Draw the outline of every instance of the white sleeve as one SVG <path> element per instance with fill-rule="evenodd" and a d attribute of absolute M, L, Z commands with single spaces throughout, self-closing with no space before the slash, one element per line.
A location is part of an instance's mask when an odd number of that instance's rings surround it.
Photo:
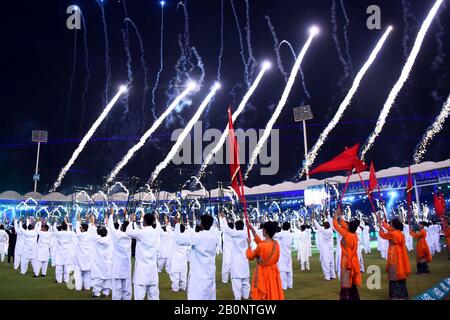
<path fill-rule="evenodd" d="M 180 225 L 178 222 L 175 226 L 174 237 L 175 240 L 178 245 L 183 245 L 187 246 L 190 245 L 196 245 L 194 244 L 195 240 L 195 234 L 194 234 L 190 232 L 186 233 L 186 231 L 183 233 L 181 233 L 180 229 Z"/>
<path fill-rule="evenodd" d="M 136 222 L 132 222 L 127 226 L 126 233 L 126 234 L 132 238 L 137 239 L 141 238 L 140 237 L 140 231 L 132 228 L 134 223 Z"/>

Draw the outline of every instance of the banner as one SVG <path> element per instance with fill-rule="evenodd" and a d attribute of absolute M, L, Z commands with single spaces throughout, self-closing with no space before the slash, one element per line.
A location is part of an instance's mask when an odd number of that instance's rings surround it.
<path fill-rule="evenodd" d="M 450 292 L 450 278 L 447 278 L 436 285 L 430 289 L 414 298 L 414 300 L 443 300 Z"/>

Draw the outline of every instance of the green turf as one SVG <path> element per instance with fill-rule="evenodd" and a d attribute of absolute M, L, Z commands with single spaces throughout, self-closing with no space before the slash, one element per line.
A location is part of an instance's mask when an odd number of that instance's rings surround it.
<path fill-rule="evenodd" d="M 23 276 L 13 270 L 12 266 L 5 263 L 0 263 L 0 299 L 15 299 L 28 300 L 45 299 L 56 300 L 91 299 L 91 292 L 78 292 L 70 289 L 65 285 L 55 283 L 54 268 L 49 268 L 49 272 L 46 278 L 33 278 L 30 269 L 27 275 Z M 294 288 L 285 292 L 286 299 L 309 299 L 334 300 L 339 298 L 339 284 L 338 280 L 330 281 L 325 281 L 322 275 L 318 255 L 314 254 L 311 260 L 311 271 L 300 271 L 295 255 L 293 259 L 294 267 Z M 426 276 L 419 276 L 415 274 L 416 266 L 413 252 L 410 257 L 413 272 L 407 282 L 410 299 L 430 288 L 441 280 L 450 276 L 450 261 L 445 253 L 438 254 L 433 257 L 433 261 L 430 265 L 431 274 Z M 366 285 L 367 273 L 363 277 L 363 284 L 360 289 L 361 299 L 388 299 L 388 288 L 387 275 L 385 271 L 385 260 L 380 259 L 378 251 L 364 256 L 365 266 L 376 265 L 380 267 L 382 277 L 380 290 L 369 290 Z M 185 292 L 175 293 L 170 291 L 170 281 L 168 276 L 164 271 L 160 276 L 160 298 L 173 300 L 186 299 Z M 231 284 L 222 284 L 220 279 L 221 261 L 221 256 L 217 256 L 217 299 L 226 300 L 233 299 Z M 253 272 L 254 263 L 250 265 Z"/>

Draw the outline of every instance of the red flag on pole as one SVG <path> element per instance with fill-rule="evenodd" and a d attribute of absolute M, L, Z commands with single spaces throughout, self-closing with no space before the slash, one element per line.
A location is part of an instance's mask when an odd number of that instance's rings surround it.
<path fill-rule="evenodd" d="M 358 172 L 364 171 L 367 167 L 365 163 L 358 158 L 359 144 L 357 144 L 350 148 L 346 148 L 346 150 L 331 160 L 320 165 L 308 174 L 311 175 L 322 172 L 345 171 L 352 171 L 354 168 Z"/>
<path fill-rule="evenodd" d="M 233 122 L 232 118 L 231 105 L 228 109 L 229 127 L 229 132 L 228 132 L 230 148 L 230 166 L 231 186 L 238 196 L 240 201 L 244 207 L 244 215 L 246 223 L 248 223 L 247 210 L 246 205 L 246 201 L 244 191 L 244 187 L 239 159 L 239 146 L 235 135 Z"/>
<path fill-rule="evenodd" d="M 376 172 L 374 166 L 373 161 L 371 161 L 370 168 L 369 188 L 369 192 L 372 193 L 378 185 L 377 177 L 376 176 Z"/>
<path fill-rule="evenodd" d="M 407 189 L 407 196 L 408 214 L 408 220 L 410 223 L 411 219 L 411 213 L 412 199 L 413 181 L 411 171 L 409 166 L 408 168 Z"/>

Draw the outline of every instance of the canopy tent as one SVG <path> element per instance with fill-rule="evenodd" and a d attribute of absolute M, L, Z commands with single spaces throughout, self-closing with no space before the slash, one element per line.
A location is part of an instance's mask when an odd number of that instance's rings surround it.
<path fill-rule="evenodd" d="M 102 192 L 98 192 L 90 197 L 86 194 L 81 192 L 67 195 L 56 192 L 43 195 L 39 193 L 29 192 L 23 195 L 15 191 L 5 191 L 0 194 L 0 201 L 24 201 L 30 198 L 38 201 L 59 202 L 69 202 L 75 200 L 79 202 L 99 202 L 108 200 L 117 201 L 128 201 L 128 194 L 122 191 L 113 194 L 108 197 Z M 322 185 L 328 180 L 344 183 L 348 180 L 346 176 L 333 176 L 323 180 L 311 179 L 296 183 L 292 182 L 284 182 L 273 186 L 265 184 L 249 188 L 245 186 L 245 194 L 248 196 L 255 196 L 267 194 L 282 193 L 304 190 L 311 187 Z M 178 193 L 170 193 L 165 191 L 161 191 L 157 194 L 152 194 L 149 192 L 140 192 L 133 195 L 129 198 L 139 201 L 151 202 L 154 199 L 166 201 L 170 201 L 176 199 Z M 450 168 L 450 159 L 439 162 L 425 162 L 411 166 L 411 172 L 415 174 L 434 171 L 439 169 Z M 408 167 L 393 167 L 386 169 L 377 171 L 377 176 L 379 179 L 392 177 L 405 176 L 408 174 Z M 218 189 L 207 191 L 201 189 L 196 191 L 182 190 L 182 196 L 196 198 L 207 197 L 218 198 L 222 192 Z M 350 183 L 359 181 L 359 175 L 355 174 L 350 177 Z M 362 179 L 369 180 L 369 171 L 361 173 Z M 225 189 L 224 192 L 231 193 L 231 191 Z"/>

